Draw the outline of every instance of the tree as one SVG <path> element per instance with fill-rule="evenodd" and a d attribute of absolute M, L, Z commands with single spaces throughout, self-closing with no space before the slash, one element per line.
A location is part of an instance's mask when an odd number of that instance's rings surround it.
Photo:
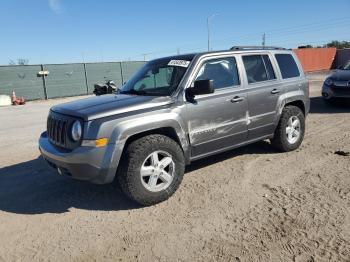
<path fill-rule="evenodd" d="M 29 64 L 29 60 L 27 59 L 22 58 L 18 58 L 17 60 L 17 64 L 14 60 L 10 60 L 9 63 L 11 65 L 27 65 Z"/>
<path fill-rule="evenodd" d="M 334 40 L 330 42 L 323 46 L 326 47 L 334 47 L 338 49 L 349 48 L 350 48 L 350 41 L 340 41 Z"/>
<path fill-rule="evenodd" d="M 298 46 L 298 49 L 307 48 L 313 48 L 313 46 L 309 44 L 308 45 Z"/>
<path fill-rule="evenodd" d="M 300 46 L 298 46 L 298 49 L 307 48 L 322 48 L 333 47 L 338 49 L 349 48 L 350 48 L 350 41 L 342 41 L 334 40 L 328 43 L 323 45 L 324 46 L 316 45 L 318 46 L 313 46 L 309 44 Z"/>

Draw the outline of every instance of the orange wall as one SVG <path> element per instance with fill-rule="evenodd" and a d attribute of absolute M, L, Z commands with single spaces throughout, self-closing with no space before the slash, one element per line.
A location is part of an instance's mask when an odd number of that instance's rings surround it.
<path fill-rule="evenodd" d="M 300 49 L 293 49 L 294 53 L 295 52 L 299 59 L 302 65 L 305 72 L 318 71 L 323 70 L 327 70 L 331 69 L 332 64 L 336 54 L 336 48 L 304 48 Z"/>

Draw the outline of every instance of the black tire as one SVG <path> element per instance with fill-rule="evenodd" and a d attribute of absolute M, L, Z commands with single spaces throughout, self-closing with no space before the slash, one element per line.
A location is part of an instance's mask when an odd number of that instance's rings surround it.
<path fill-rule="evenodd" d="M 279 123 L 275 131 L 274 136 L 271 140 L 271 144 L 277 149 L 283 152 L 293 151 L 299 147 L 303 140 L 305 132 L 305 117 L 302 111 L 299 107 L 288 105 L 290 106 L 287 106 L 283 109 Z M 300 135 L 298 139 L 295 143 L 290 143 L 287 138 L 286 127 L 287 129 L 288 124 L 288 120 L 295 115 L 299 120 L 300 122 Z"/>
<path fill-rule="evenodd" d="M 183 152 L 177 142 L 166 136 L 156 134 L 147 136 L 146 136 L 131 142 L 125 151 L 120 162 L 117 176 L 119 184 L 123 192 L 132 200 L 144 206 L 153 205 L 166 200 L 177 190 L 182 181 L 185 169 L 185 161 Z M 140 173 L 141 167 L 148 156 L 154 152 L 160 150 L 166 152 L 171 156 L 175 166 L 173 180 L 167 188 L 158 192 L 153 192 L 146 189 L 142 182 Z"/>

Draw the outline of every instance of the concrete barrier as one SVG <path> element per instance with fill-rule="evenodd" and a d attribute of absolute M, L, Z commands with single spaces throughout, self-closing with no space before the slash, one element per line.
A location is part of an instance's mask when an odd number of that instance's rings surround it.
<path fill-rule="evenodd" d="M 8 106 L 12 104 L 10 96 L 6 95 L 0 95 L 0 106 Z"/>

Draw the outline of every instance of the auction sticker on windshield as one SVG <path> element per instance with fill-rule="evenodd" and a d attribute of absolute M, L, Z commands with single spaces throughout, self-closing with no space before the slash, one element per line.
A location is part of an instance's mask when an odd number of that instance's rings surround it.
<path fill-rule="evenodd" d="M 188 66 L 190 63 L 190 61 L 182 60 L 171 60 L 168 64 L 168 66 L 175 66 L 184 67 L 188 67 Z"/>

